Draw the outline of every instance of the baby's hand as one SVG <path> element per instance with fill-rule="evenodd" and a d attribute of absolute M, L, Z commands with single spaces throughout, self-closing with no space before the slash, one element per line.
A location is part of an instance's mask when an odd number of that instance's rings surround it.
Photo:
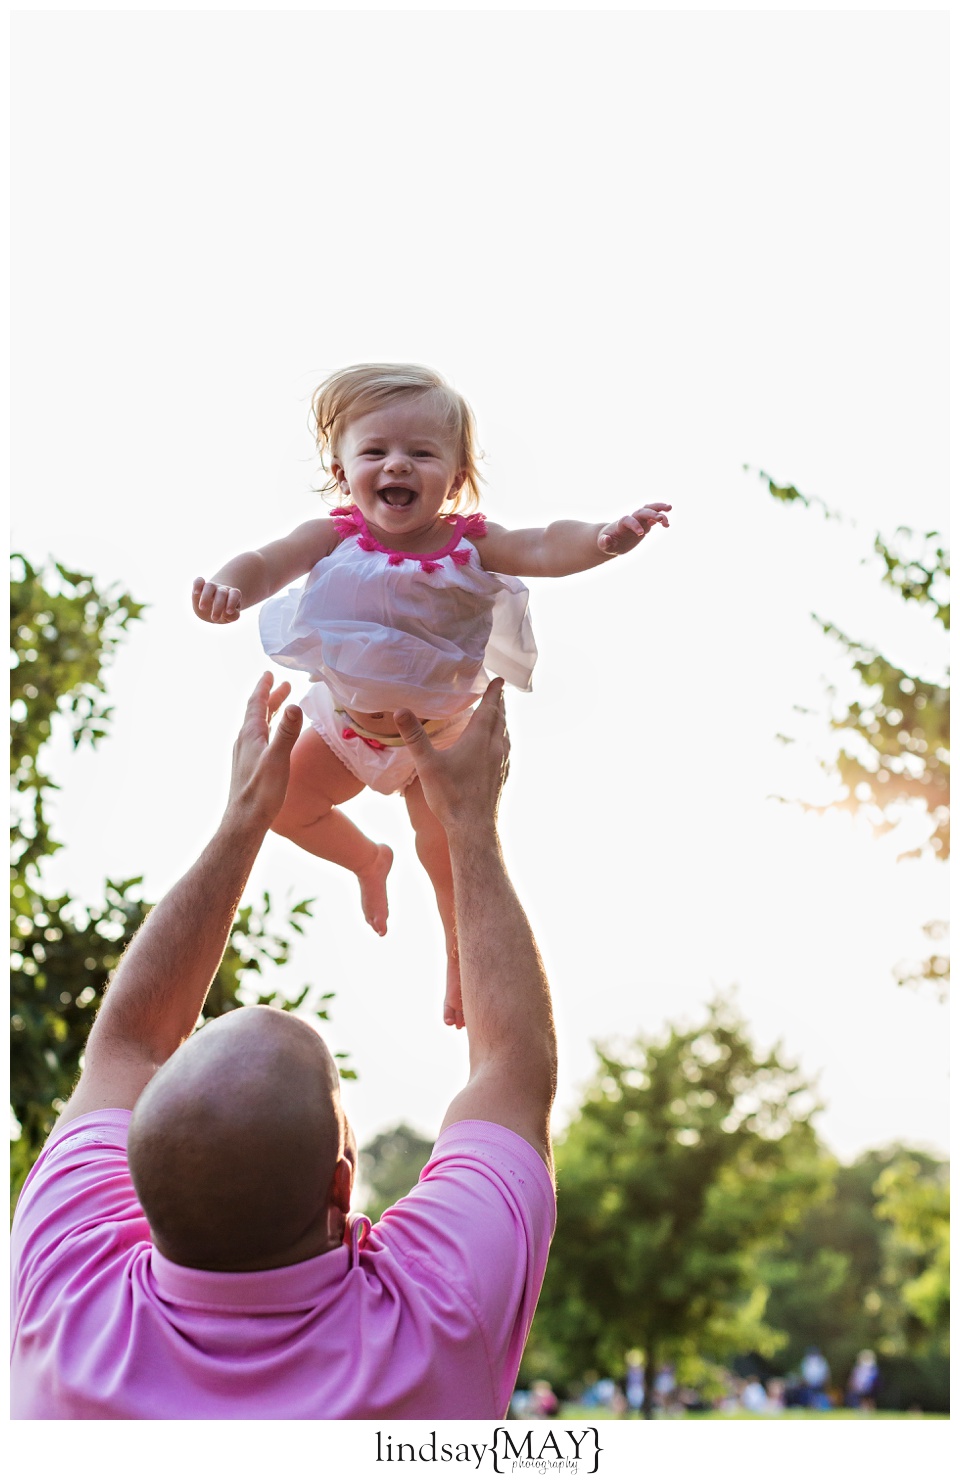
<path fill-rule="evenodd" d="M 600 550 L 606 555 L 620 555 L 632 550 L 657 523 L 669 528 L 666 512 L 672 510 L 672 505 L 665 503 L 652 503 L 641 508 L 604 527 L 598 534 L 597 543 Z"/>
<path fill-rule="evenodd" d="M 205 621 L 216 624 L 226 624 L 236 621 L 240 614 L 242 595 L 238 588 L 220 585 L 198 576 L 193 585 L 192 594 L 193 608 L 197 616 Z"/>

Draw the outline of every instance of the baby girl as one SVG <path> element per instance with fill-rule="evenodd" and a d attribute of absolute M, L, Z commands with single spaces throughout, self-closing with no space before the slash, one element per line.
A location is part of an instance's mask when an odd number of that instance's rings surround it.
<path fill-rule="evenodd" d="M 415 365 L 352 366 L 327 378 L 313 397 L 318 449 L 330 478 L 323 488 L 340 496 L 330 516 L 307 521 L 286 537 L 231 559 L 209 580 L 198 577 L 193 586 L 193 609 L 202 620 L 224 625 L 267 598 L 259 623 L 266 652 L 282 666 L 306 671 L 315 682 L 301 703 L 309 724 L 295 746 L 286 800 L 273 828 L 313 854 L 339 864 L 357 875 L 365 918 L 378 934 L 385 934 L 391 849 L 366 837 L 339 808 L 366 785 L 381 793 L 402 792 L 415 833 L 417 853 L 432 882 L 445 934 L 448 964 L 444 1022 L 462 1027 L 452 883 L 445 834 L 429 809 L 392 712 L 408 708 L 421 719 L 435 747 L 446 748 L 460 735 L 492 675 L 528 691 L 537 654 L 527 610 L 528 592 L 519 577 L 568 575 L 601 565 L 633 549 L 657 523 L 667 527 L 670 504 L 652 503 L 605 525 L 562 520 L 541 528 L 508 530 L 468 511 L 480 501 L 473 415 L 462 397 L 433 372 Z M 304 585 L 278 593 L 307 573 Z"/>

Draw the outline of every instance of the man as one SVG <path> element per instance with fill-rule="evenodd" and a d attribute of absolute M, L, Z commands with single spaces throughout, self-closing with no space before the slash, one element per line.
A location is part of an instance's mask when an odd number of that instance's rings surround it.
<path fill-rule="evenodd" d="M 426 799 L 447 832 L 452 863 L 470 1063 L 468 1083 L 452 1102 L 422 1180 L 376 1227 L 349 1213 L 356 1147 L 342 1111 L 335 1061 L 311 1025 L 267 1008 L 242 1008 L 192 1032 L 222 953 L 240 896 L 267 829 L 282 805 L 301 712 L 288 706 L 270 743 L 269 722 L 289 691 L 266 674 L 252 697 L 236 744 L 229 800 L 221 825 L 196 864 L 153 910 L 120 965 L 89 1038 L 82 1076 L 21 1195 L 13 1226 L 13 1415 L 22 1418 L 494 1418 L 505 1414 L 542 1280 L 555 1213 L 548 1119 L 555 1089 L 556 1047 L 549 990 L 532 935 L 502 864 L 495 822 L 508 751 L 500 680 L 492 684 L 457 746 L 436 754 L 413 714 L 398 711 L 396 722 L 415 759 Z"/>
<path fill-rule="evenodd" d="M 811 1345 L 806 1351 L 800 1368 L 807 1391 L 807 1403 L 813 1408 L 825 1409 L 830 1407 L 830 1399 L 826 1392 L 830 1377 L 830 1370 L 828 1362 L 816 1345 Z"/>

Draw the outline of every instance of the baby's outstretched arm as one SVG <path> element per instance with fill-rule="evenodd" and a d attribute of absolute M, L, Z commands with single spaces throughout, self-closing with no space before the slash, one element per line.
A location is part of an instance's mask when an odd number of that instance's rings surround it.
<path fill-rule="evenodd" d="M 673 507 L 665 503 L 651 503 L 608 524 L 590 524 L 569 520 L 555 522 L 546 527 L 511 531 L 488 523 L 486 536 L 477 540 L 477 548 L 482 564 L 486 569 L 507 575 L 524 576 L 565 576 L 597 566 L 636 547 L 655 525 L 670 526 L 666 515 Z"/>
<path fill-rule="evenodd" d="M 242 610 L 258 604 L 307 572 L 321 559 L 330 554 L 338 540 L 334 525 L 330 519 L 322 518 L 307 522 L 285 537 L 257 550 L 245 552 L 231 559 L 209 580 L 199 576 L 194 582 L 192 596 L 194 612 L 202 620 L 216 624 L 235 622 Z"/>
<path fill-rule="evenodd" d="M 654 503 L 645 506 L 602 527 L 597 537 L 597 543 L 602 553 L 607 556 L 623 555 L 634 548 L 657 523 L 669 529 L 669 521 L 665 515 L 672 509 L 672 504 Z"/>

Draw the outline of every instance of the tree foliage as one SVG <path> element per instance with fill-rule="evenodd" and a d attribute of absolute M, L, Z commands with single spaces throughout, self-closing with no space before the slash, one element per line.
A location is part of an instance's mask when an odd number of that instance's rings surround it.
<path fill-rule="evenodd" d="M 805 1350 L 814 1344 L 826 1355 L 835 1384 L 844 1387 L 860 1349 L 872 1349 L 879 1355 L 881 1379 L 880 1401 L 900 1409 L 916 1402 L 926 1410 L 944 1410 L 949 1404 L 949 1369 L 946 1357 L 948 1298 L 946 1165 L 925 1154 L 896 1147 L 866 1152 L 848 1166 L 832 1164 L 830 1181 L 822 1196 L 787 1235 L 782 1247 L 763 1256 L 760 1272 L 770 1291 L 766 1314 L 769 1322 L 787 1334 L 787 1343 L 777 1357 L 778 1370 L 798 1370 Z"/>
<path fill-rule="evenodd" d="M 873 550 L 881 559 L 885 569 L 881 580 L 900 594 L 904 601 L 913 601 L 933 609 L 934 618 L 946 629 L 950 629 L 950 606 L 946 598 L 950 572 L 950 554 L 943 544 L 940 532 L 932 531 L 921 534 L 906 526 L 899 526 L 893 541 L 888 542 L 879 532 L 874 537 Z M 797 503 L 806 508 L 819 510 L 827 520 L 843 521 L 844 517 L 840 512 L 830 509 L 819 497 L 806 495 L 792 485 L 778 485 L 768 473 L 758 469 L 759 476 L 766 484 L 771 495 L 782 504 Z"/>
<path fill-rule="evenodd" d="M 933 1165 L 914 1154 L 903 1154 L 881 1173 L 875 1188 L 878 1216 L 890 1224 L 890 1234 L 886 1244 L 883 1276 L 886 1289 L 897 1296 L 894 1320 L 888 1327 L 888 1350 L 893 1353 L 932 1350 L 945 1355 L 949 1348 L 949 1187 L 946 1165 Z"/>
<path fill-rule="evenodd" d="M 360 1152 L 360 1167 L 363 1178 L 373 1196 L 366 1210 L 371 1219 L 378 1220 L 385 1210 L 407 1194 L 415 1185 L 432 1152 L 433 1141 L 416 1132 L 403 1122 L 372 1139 Z"/>
<path fill-rule="evenodd" d="M 49 799 L 57 785 L 45 770 L 45 749 L 58 726 L 66 724 L 74 746 L 97 745 L 107 735 L 110 718 L 105 675 L 116 650 L 145 610 L 127 592 L 98 588 L 93 577 L 62 567 L 36 568 L 22 556 L 12 558 L 11 643 L 11 772 L 14 800 L 11 834 L 11 1107 L 20 1130 L 11 1150 L 15 1192 L 33 1163 L 80 1071 L 83 1047 L 110 978 L 126 946 L 151 909 L 140 893 L 141 878 L 105 882 L 103 901 L 84 905 L 67 893 L 53 896 L 45 888 L 42 863 L 62 845 L 50 832 Z M 249 1002 L 298 1009 L 308 1000 L 308 987 L 295 997 L 253 986 L 266 969 L 286 963 L 293 936 L 302 932 L 311 902 L 297 902 L 279 922 L 266 893 L 259 905 L 241 908 L 204 1010 L 207 1019 Z M 326 994 L 312 1010 L 318 1018 L 327 1019 Z"/>
<path fill-rule="evenodd" d="M 16 899 L 27 904 L 40 862 L 62 846 L 50 836 L 46 812 L 47 797 L 57 786 L 41 768 L 41 753 L 50 740 L 55 717 L 66 720 L 74 749 L 86 742 L 94 746 L 105 736 L 112 709 L 107 705 L 104 673 L 132 623 L 140 620 L 144 608 L 125 592 L 99 592 L 91 578 L 56 563 L 52 571 L 39 572 L 21 555 L 13 556 L 11 576 L 11 775 L 16 804 L 11 836 Z"/>
<path fill-rule="evenodd" d="M 862 698 L 852 700 L 830 726 L 842 736 L 835 765 L 850 808 L 873 813 L 878 834 L 897 826 L 903 807 L 918 799 L 930 817 L 932 828 L 928 841 L 908 855 L 932 852 L 946 859 L 949 855 L 949 689 L 908 674 L 874 650 L 853 641 L 828 622 L 821 622 L 822 631 L 844 645 L 865 693 Z"/>
<path fill-rule="evenodd" d="M 660 1361 L 675 1364 L 678 1380 L 708 1393 L 722 1365 L 769 1375 L 797 1373 L 806 1350 L 815 1344 L 828 1358 L 834 1384 L 843 1390 L 860 1349 L 872 1348 L 880 1358 L 880 1406 L 944 1411 L 949 1407 L 948 1166 L 927 1154 L 898 1147 L 870 1151 L 843 1167 L 818 1143 L 810 1123 L 813 1099 L 796 1067 L 754 1051 L 742 1026 L 723 1002 L 711 1005 L 706 1023 L 691 1031 L 670 1030 L 658 1040 L 637 1039 L 624 1054 L 598 1050 L 598 1066 L 578 1115 L 557 1145 L 558 1227 L 522 1373 L 571 1387 L 590 1372 L 623 1376 L 628 1349 L 644 1352 L 646 1395 L 652 1401 L 651 1377 Z"/>
<path fill-rule="evenodd" d="M 530 1348 L 536 1363 L 567 1383 L 590 1369 L 619 1372 L 625 1351 L 638 1346 L 645 1354 L 647 1404 L 651 1404 L 656 1364 L 704 1355 L 720 1357 L 748 1349 L 773 1352 L 783 1339 L 763 1320 L 767 1293 L 757 1273 L 757 1255 L 801 1215 L 823 1182 L 822 1162 L 810 1121 L 816 1104 L 798 1068 L 781 1062 L 778 1051 L 759 1056 L 728 1002 L 711 1003 L 705 1022 L 692 1030 L 670 1029 L 664 1039 L 637 1038 L 624 1053 L 598 1048 L 598 1068 L 580 1111 L 556 1149 L 559 1195 L 558 1227 Z"/>
<path fill-rule="evenodd" d="M 843 808 L 867 816 L 879 834 L 895 829 L 908 811 L 923 811 L 929 823 L 927 838 L 900 858 L 927 856 L 946 861 L 950 851 L 949 772 L 949 680 L 924 677 L 896 665 L 866 641 L 850 637 L 831 622 L 811 614 L 825 635 L 841 645 L 850 658 L 855 693 L 842 702 L 831 692 L 834 709 L 827 722 L 837 741 L 834 755 L 823 764 L 843 789 L 840 802 L 826 806 Z M 901 525 L 890 539 L 877 532 L 871 549 L 882 570 L 881 581 L 905 601 L 927 611 L 936 625 L 947 632 L 951 624 L 948 591 L 951 558 L 939 531 L 918 532 Z M 940 997 L 944 997 L 949 975 L 949 957 L 936 945 L 945 937 L 945 923 L 932 921 L 925 927 L 932 948 L 923 962 L 903 968 L 897 975 L 903 983 L 932 983 Z M 806 495 L 791 485 L 781 485 L 761 470 L 760 476 L 776 500 L 818 510 L 829 520 L 843 518 L 815 497 Z M 803 807 L 821 812 L 827 809 L 804 803 Z"/>

